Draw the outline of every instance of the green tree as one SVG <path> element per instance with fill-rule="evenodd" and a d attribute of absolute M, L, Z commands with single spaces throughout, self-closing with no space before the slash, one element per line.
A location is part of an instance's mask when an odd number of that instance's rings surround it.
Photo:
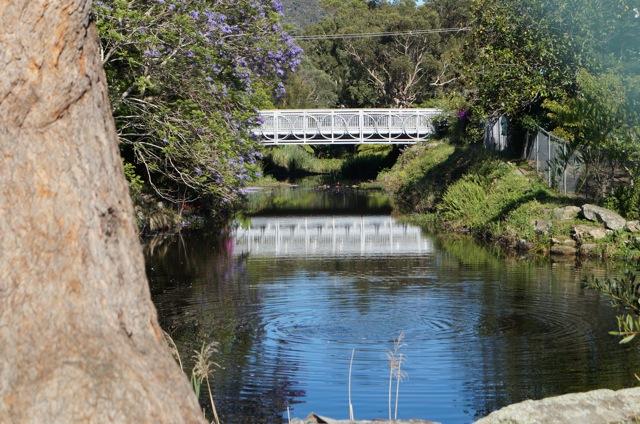
<path fill-rule="evenodd" d="M 338 99 L 336 82 L 325 72 L 318 68 L 309 60 L 305 58 L 302 62 L 300 68 L 288 78 L 285 85 L 286 91 L 285 96 L 281 99 L 280 104 L 283 108 L 301 109 L 318 108 L 330 108 L 336 106 Z"/>
<path fill-rule="evenodd" d="M 377 37 L 356 37 L 336 39 L 323 39 L 307 43 L 305 50 L 316 66 L 322 69 L 338 83 L 339 103 L 348 106 L 383 106 L 406 107 L 420 103 L 434 96 L 438 89 L 456 80 L 455 70 L 451 65 L 451 60 L 443 60 L 451 39 L 460 34 L 443 34 L 434 32 L 417 35 L 392 35 Z M 464 13 L 460 12 L 461 17 L 442 21 L 436 7 L 429 4 L 421 5 L 412 0 L 368 2 L 361 0 L 340 1 L 336 0 L 324 0 L 322 4 L 328 14 L 321 22 L 307 29 L 306 35 L 317 35 L 404 32 L 415 30 L 439 29 L 444 24 L 460 24 L 464 19 Z"/>
<path fill-rule="evenodd" d="M 579 151 L 585 170 L 583 178 L 585 183 L 584 191 L 592 196 L 601 199 L 617 193 L 614 197 L 629 198 L 626 205 L 620 204 L 612 197 L 610 205 L 632 218 L 637 217 L 640 198 L 636 199 L 637 183 L 640 176 L 640 117 L 634 92 L 637 88 L 636 83 L 613 72 L 597 75 L 593 75 L 585 70 L 580 70 L 577 75 L 577 93 L 560 101 L 544 101 L 543 106 L 549 111 L 548 115 L 555 127 L 554 132 L 570 141 L 572 151 Z"/>

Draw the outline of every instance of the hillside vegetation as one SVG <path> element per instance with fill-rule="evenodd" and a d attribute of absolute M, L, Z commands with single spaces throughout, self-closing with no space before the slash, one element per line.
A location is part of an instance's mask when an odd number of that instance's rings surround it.
<path fill-rule="evenodd" d="M 629 220 L 626 226 L 613 231 L 597 220 L 587 219 L 579 208 L 586 202 L 578 198 L 563 196 L 548 187 L 525 162 L 505 160 L 474 146 L 454 145 L 444 140 L 436 143 L 416 145 L 406 150 L 391 169 L 381 174 L 378 180 L 389 193 L 400 211 L 410 214 L 413 221 L 438 228 L 471 234 L 477 238 L 497 244 L 511 251 L 534 252 L 545 254 L 600 257 L 640 258 L 640 228 L 635 221 Z"/>

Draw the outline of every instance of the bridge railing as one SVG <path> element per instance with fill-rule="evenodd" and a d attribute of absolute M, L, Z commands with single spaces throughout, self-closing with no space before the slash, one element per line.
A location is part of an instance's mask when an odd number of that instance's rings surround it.
<path fill-rule="evenodd" d="M 254 133 L 266 144 L 335 144 L 380 143 L 402 144 L 418 142 L 433 133 L 433 119 L 442 112 L 437 109 L 331 109 L 323 110 L 309 109 L 307 110 L 269 110 L 260 112 L 261 124 Z"/>

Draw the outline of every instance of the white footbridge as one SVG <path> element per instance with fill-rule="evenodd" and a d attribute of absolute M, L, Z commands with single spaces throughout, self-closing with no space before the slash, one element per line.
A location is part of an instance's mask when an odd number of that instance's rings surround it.
<path fill-rule="evenodd" d="M 254 135 L 265 145 L 333 144 L 412 144 L 427 139 L 434 131 L 433 119 L 443 112 L 438 109 L 343 109 L 267 110 L 260 112 L 260 126 L 254 130 Z"/>

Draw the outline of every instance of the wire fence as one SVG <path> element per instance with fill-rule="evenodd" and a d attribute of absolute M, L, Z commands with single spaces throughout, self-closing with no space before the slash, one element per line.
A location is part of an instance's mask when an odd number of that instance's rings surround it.
<path fill-rule="evenodd" d="M 539 127 L 535 134 L 530 134 L 525 145 L 524 158 L 530 162 L 535 168 L 538 173 L 546 179 L 549 186 L 559 190 L 566 194 L 574 194 L 578 191 L 583 171 L 582 163 L 579 152 L 571 149 L 569 142 L 548 132 Z"/>

